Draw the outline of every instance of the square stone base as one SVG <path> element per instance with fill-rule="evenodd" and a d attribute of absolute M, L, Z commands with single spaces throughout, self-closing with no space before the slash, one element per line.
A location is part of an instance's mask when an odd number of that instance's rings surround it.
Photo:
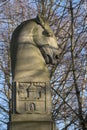
<path fill-rule="evenodd" d="M 8 124 L 8 130 L 55 130 L 55 124 L 51 119 L 50 115 L 46 114 L 48 115 L 44 114 L 28 114 L 30 115 L 26 114 L 12 114 L 11 116 L 11 120 Z"/>
<path fill-rule="evenodd" d="M 45 122 L 39 121 L 34 121 L 32 122 L 11 122 L 10 125 L 9 130 L 54 130 L 54 126 L 53 122 L 49 122 L 45 121 L 47 122 L 43 121 Z"/>

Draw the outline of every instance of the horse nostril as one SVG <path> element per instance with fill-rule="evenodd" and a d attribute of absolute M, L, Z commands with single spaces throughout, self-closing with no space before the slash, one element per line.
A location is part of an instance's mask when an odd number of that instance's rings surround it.
<path fill-rule="evenodd" d="M 49 54 L 48 56 L 47 54 L 47 63 L 50 64 L 51 63 L 52 65 L 52 59 Z"/>
<path fill-rule="evenodd" d="M 58 55 L 55 55 L 55 59 L 58 59 L 59 58 Z"/>

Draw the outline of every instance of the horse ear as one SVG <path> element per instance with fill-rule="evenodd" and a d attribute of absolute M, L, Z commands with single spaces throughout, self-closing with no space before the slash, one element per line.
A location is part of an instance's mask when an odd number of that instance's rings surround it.
<path fill-rule="evenodd" d="M 40 15 L 37 16 L 38 23 L 42 26 L 49 36 L 53 36 L 54 34 L 51 28 L 50 27 L 48 22 L 44 16 Z"/>
<path fill-rule="evenodd" d="M 37 18 L 36 18 L 41 26 L 44 27 L 45 26 L 45 22 L 46 18 L 41 15 L 37 15 Z"/>

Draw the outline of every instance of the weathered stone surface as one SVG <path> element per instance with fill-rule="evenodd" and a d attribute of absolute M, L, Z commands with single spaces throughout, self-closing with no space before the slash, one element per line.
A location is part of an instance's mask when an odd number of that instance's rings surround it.
<path fill-rule="evenodd" d="M 8 125 L 8 130 L 55 130 L 55 124 L 52 120 L 52 116 L 51 112 L 52 107 L 51 100 L 51 95 L 49 83 L 41 83 L 33 82 L 35 83 L 30 82 L 28 83 L 24 83 L 16 82 L 16 83 L 13 88 L 15 93 L 13 93 L 13 97 L 14 105 L 15 109 L 14 114 L 11 114 L 11 119 Z M 31 110 L 30 108 L 30 104 L 28 109 L 27 107 L 27 111 L 26 109 L 26 104 L 28 104 L 33 103 L 31 102 L 35 103 L 36 106 L 31 106 Z M 24 103 L 25 101 L 26 103 L 25 105 Z M 37 103 L 38 104 L 38 108 L 37 105 Z M 41 93 L 38 93 L 39 92 Z"/>
<path fill-rule="evenodd" d="M 42 19 L 43 18 L 38 17 L 37 19 L 27 20 L 17 27 L 12 36 L 11 43 L 11 56 L 12 76 L 13 83 L 12 90 L 12 106 L 13 112 L 10 119 L 8 130 L 55 130 L 54 126 L 55 126 L 52 120 L 52 114 L 51 116 L 52 109 L 51 96 L 50 79 L 50 75 L 47 66 L 47 64 L 56 64 L 58 61 L 58 57 L 60 52 L 57 45 L 57 41 L 55 37 L 53 32 L 47 22 Z"/>
<path fill-rule="evenodd" d="M 15 62 L 14 78 L 14 81 L 25 82 L 40 82 L 49 81 L 49 73 L 44 60 L 38 48 L 33 46 L 34 45 L 29 44 L 25 45 L 21 43 L 20 42 L 19 51 L 17 53 L 16 62 L 15 60 L 16 64 Z"/>
<path fill-rule="evenodd" d="M 38 114 L 39 113 L 36 114 L 33 113 L 29 114 L 12 114 L 11 117 L 11 121 L 14 122 L 20 122 L 29 121 L 27 122 L 32 121 L 52 121 L 52 115 L 50 114 L 45 113 L 43 114 L 44 113 Z"/>
<path fill-rule="evenodd" d="M 36 19 L 32 19 L 34 20 L 29 20 L 24 22 L 16 28 L 12 36 L 11 43 L 11 57 L 12 73 L 13 81 L 26 82 L 45 82 L 43 81 L 49 82 L 50 78 L 48 69 L 46 65 L 46 63 L 50 63 L 53 64 L 57 63 L 58 58 L 60 51 L 57 44 L 57 41 L 53 33 L 51 28 L 50 27 L 47 23 L 43 24 L 43 21 L 42 23 L 40 19 L 38 23 L 38 20 Z M 52 35 L 50 35 L 51 32 Z M 49 36 L 48 34 L 49 33 Z"/>
<path fill-rule="evenodd" d="M 9 125 L 11 126 L 9 130 L 55 130 L 55 124 L 51 121 L 52 122 L 48 121 L 35 121 L 31 122 L 13 122 Z"/>
<path fill-rule="evenodd" d="M 40 114 L 42 113 L 49 114 L 47 113 L 51 114 L 52 108 L 51 94 L 50 85 L 49 83 L 42 82 L 38 83 L 40 82 L 36 83 L 38 82 L 32 82 L 24 83 L 16 82 L 16 83 L 13 87 L 13 102 L 14 100 L 13 109 L 14 113 L 23 113 L 21 114 L 25 113 L 29 114 L 33 113 Z"/>

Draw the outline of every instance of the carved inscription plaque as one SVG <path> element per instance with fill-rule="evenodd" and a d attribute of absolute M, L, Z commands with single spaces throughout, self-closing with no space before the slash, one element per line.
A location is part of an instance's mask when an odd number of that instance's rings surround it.
<path fill-rule="evenodd" d="M 46 112 L 46 95 L 47 97 L 46 92 L 46 83 L 18 83 L 16 87 L 16 112 L 21 113 L 39 113 Z"/>

